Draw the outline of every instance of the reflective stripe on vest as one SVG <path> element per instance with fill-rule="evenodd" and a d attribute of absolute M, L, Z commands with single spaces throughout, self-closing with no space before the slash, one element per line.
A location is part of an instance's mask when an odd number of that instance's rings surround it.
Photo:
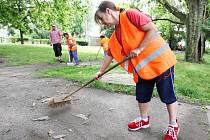
<path fill-rule="evenodd" d="M 147 64 L 162 53 L 167 49 L 169 48 L 169 47 L 168 43 L 164 43 L 161 47 L 146 58 L 136 65 L 133 71 L 133 74 L 137 73 L 135 72 L 138 71 Z"/>
<path fill-rule="evenodd" d="M 128 71 L 128 60 L 124 62 L 124 68 L 127 72 Z"/>

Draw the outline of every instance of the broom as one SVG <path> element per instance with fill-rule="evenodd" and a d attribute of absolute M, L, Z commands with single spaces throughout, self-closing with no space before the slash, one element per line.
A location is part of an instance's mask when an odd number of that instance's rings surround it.
<path fill-rule="evenodd" d="M 63 106 L 67 104 L 70 104 L 71 103 L 71 99 L 70 96 L 71 96 L 81 89 L 88 85 L 97 79 L 93 78 L 82 86 L 70 93 L 66 95 L 64 95 L 52 97 L 49 99 L 48 104 L 49 106 L 54 108 L 60 106 L 62 107 Z M 121 64 L 130 59 L 132 58 L 129 56 L 127 57 L 126 57 L 121 61 L 117 63 L 108 69 L 99 76 L 99 78 L 103 76 L 105 74 Z"/>
<path fill-rule="evenodd" d="M 96 61 L 97 59 L 97 58 L 101 49 L 101 45 L 98 51 L 96 57 Z"/>

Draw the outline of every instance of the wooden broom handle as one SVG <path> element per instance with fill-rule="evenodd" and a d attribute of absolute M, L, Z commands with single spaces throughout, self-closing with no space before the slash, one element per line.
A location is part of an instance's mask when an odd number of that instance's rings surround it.
<path fill-rule="evenodd" d="M 130 59 L 132 58 L 129 56 L 127 57 L 126 57 L 121 61 L 117 63 L 111 67 L 106 70 L 100 75 L 99 76 L 98 78 L 102 77 L 103 75 L 107 73 L 121 64 Z M 63 100 L 64 100 L 72 95 L 78 91 L 91 83 L 97 79 L 93 78 L 92 79 L 77 89 L 70 93 L 66 96 L 65 96 Z"/>

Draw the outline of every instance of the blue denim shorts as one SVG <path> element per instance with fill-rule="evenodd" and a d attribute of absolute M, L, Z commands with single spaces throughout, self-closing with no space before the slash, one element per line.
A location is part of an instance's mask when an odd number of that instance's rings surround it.
<path fill-rule="evenodd" d="M 177 99 L 175 95 L 174 86 L 173 81 L 174 83 L 174 66 L 170 68 L 169 69 L 159 76 L 158 76 L 155 78 L 150 80 L 146 80 L 142 79 L 139 77 L 138 83 L 136 85 L 136 100 L 140 103 L 146 103 L 150 101 L 151 99 L 154 87 L 155 84 L 157 88 L 157 91 L 162 102 L 166 104 L 171 104 L 177 101 Z"/>

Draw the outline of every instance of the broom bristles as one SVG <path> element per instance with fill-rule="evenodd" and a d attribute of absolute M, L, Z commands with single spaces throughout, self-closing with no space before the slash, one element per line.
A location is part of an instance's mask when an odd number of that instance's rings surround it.
<path fill-rule="evenodd" d="M 67 104 L 71 104 L 71 98 L 67 98 L 64 100 L 62 100 L 66 97 L 64 96 L 58 96 L 56 97 L 52 97 L 48 102 L 48 106 L 52 107 L 53 108 L 65 106 Z"/>

